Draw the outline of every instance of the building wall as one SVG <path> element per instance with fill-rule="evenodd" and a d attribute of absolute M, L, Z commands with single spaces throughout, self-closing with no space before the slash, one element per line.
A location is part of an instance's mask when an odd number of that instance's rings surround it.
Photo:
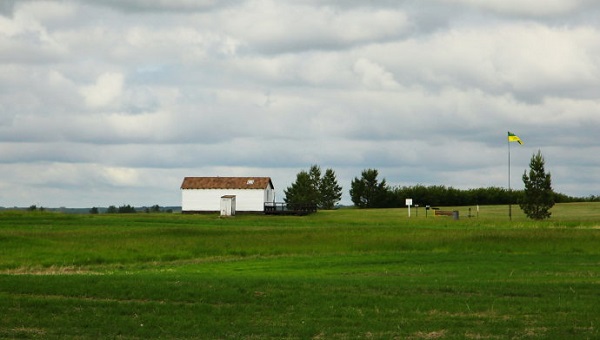
<path fill-rule="evenodd" d="M 274 188 L 270 187 L 264 190 L 264 202 L 275 202 L 275 192 Z M 264 204 L 263 205 L 264 207 Z"/>
<path fill-rule="evenodd" d="M 236 195 L 236 211 L 241 212 L 262 212 L 264 209 L 264 202 L 273 200 L 274 190 L 270 188 L 265 190 L 247 189 L 182 189 L 182 212 L 216 212 L 220 211 L 221 197 L 227 195 Z"/>

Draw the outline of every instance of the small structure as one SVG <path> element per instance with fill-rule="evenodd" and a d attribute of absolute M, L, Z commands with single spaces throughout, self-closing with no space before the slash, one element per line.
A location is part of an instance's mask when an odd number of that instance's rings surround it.
<path fill-rule="evenodd" d="M 214 212 L 216 213 L 221 211 L 221 201 L 224 196 L 235 196 L 235 207 L 236 213 L 249 212 L 260 213 L 264 212 L 264 203 L 274 201 L 274 187 L 269 177 L 185 177 L 181 185 L 182 201 L 182 213 L 201 213 Z"/>
<path fill-rule="evenodd" d="M 227 217 L 234 216 L 235 216 L 236 206 L 236 196 L 234 195 L 225 195 L 221 197 L 221 216 Z"/>
<path fill-rule="evenodd" d="M 436 209 L 434 211 L 434 216 L 452 216 L 454 220 L 458 220 L 459 218 L 459 211 L 456 210 L 452 211 L 448 211 Z"/>

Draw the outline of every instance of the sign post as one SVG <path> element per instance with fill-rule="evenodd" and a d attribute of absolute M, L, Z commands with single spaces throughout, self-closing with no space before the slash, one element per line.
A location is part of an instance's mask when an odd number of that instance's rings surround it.
<path fill-rule="evenodd" d="M 411 198 L 407 198 L 406 200 L 406 204 L 408 208 L 408 216 L 410 219 L 411 215 L 411 207 L 413 203 Z"/>

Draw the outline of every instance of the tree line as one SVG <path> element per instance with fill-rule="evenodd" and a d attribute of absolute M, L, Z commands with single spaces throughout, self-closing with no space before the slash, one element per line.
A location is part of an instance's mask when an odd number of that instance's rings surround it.
<path fill-rule="evenodd" d="M 441 185 L 389 186 L 385 178 L 379 179 L 379 173 L 377 169 L 367 169 L 363 170 L 360 177 L 355 177 L 351 182 L 349 193 L 354 206 L 358 208 L 391 208 L 404 207 L 407 198 L 411 198 L 414 204 L 422 206 L 456 206 L 510 204 L 518 204 L 529 217 L 539 219 L 550 217 L 548 210 L 556 203 L 562 203 L 592 201 L 600 201 L 600 196 L 580 197 L 574 197 L 552 191 L 550 174 L 545 172 L 543 158 L 540 151 L 531 158 L 529 173 L 524 171 L 523 178 L 525 189 L 521 190 L 510 190 L 500 187 L 494 187 L 467 189 L 459 189 Z M 314 165 L 307 171 L 303 170 L 298 173 L 295 182 L 284 191 L 286 203 L 309 203 L 316 204 L 319 209 L 333 209 L 342 198 L 342 187 L 338 184 L 335 172 L 331 169 L 327 169 L 323 176 L 321 169 L 318 165 Z"/>
<path fill-rule="evenodd" d="M 171 209 L 167 209 L 163 210 L 159 205 L 154 205 L 150 207 L 145 207 L 139 210 L 129 204 L 125 204 L 118 207 L 111 205 L 106 209 L 105 213 L 110 214 L 127 214 L 140 212 L 151 213 L 157 213 L 164 212 L 171 213 L 174 211 Z M 96 207 L 92 207 L 89 211 L 90 214 L 99 214 L 101 210 Z"/>
<path fill-rule="evenodd" d="M 523 196 L 523 190 L 509 190 L 505 188 L 497 187 L 478 188 L 465 190 L 441 185 L 431 185 L 427 186 L 420 184 L 412 186 L 400 186 L 394 187 L 387 184 L 385 179 L 378 181 L 378 169 L 366 169 L 361 172 L 361 177 L 356 177 L 352 180 L 350 192 L 351 199 L 355 206 L 361 208 L 387 208 L 404 207 L 406 198 L 411 198 L 414 204 L 436 206 L 460 206 L 473 205 L 516 204 Z"/>

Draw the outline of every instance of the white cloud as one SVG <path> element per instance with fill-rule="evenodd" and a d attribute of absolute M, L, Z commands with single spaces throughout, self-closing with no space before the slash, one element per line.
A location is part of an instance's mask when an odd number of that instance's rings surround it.
<path fill-rule="evenodd" d="M 523 99 L 540 99 L 546 96 L 574 96 L 595 97 L 596 90 L 600 84 L 600 64 L 595 56 L 600 47 L 599 31 L 588 27 L 578 28 L 552 28 L 537 24 L 519 24 L 499 25 L 474 28 L 464 28 L 448 30 L 425 38 L 375 46 L 364 50 L 364 55 L 376 60 L 404 83 L 422 84 L 429 87 L 468 87 L 477 88 L 492 93 L 510 93 Z"/>
<path fill-rule="evenodd" d="M 128 168 L 124 168 L 106 167 L 103 171 L 104 178 L 111 184 L 117 186 L 138 186 L 142 183 L 139 182 L 139 175 L 137 169 Z"/>
<path fill-rule="evenodd" d="M 384 90 L 399 89 L 399 84 L 395 80 L 393 74 L 387 71 L 380 65 L 364 58 L 360 58 L 354 65 L 354 71 L 361 77 L 363 85 L 369 89 Z"/>
<path fill-rule="evenodd" d="M 600 82 L 600 26 L 595 22 L 600 6 L 588 1 L 551 1 L 539 12 L 530 2 L 447 0 L 433 2 L 293 1 L 81 1 L 17 1 L 0 16 L 0 147 L 0 187 L 11 195 L 0 196 L 0 205 L 63 205 L 85 201 L 85 205 L 146 203 L 149 197 L 165 199 L 148 203 L 178 204 L 181 177 L 191 175 L 272 175 L 281 193 L 299 171 L 315 164 L 335 169 L 347 194 L 349 182 L 365 168 L 376 168 L 392 183 L 409 185 L 418 183 L 468 187 L 506 184 L 506 130 L 519 134 L 527 143 L 512 155 L 518 184 L 518 170 L 527 166 L 531 153 L 541 149 L 556 172 L 554 186 L 571 194 L 588 194 L 600 181 L 596 153 Z M 47 168 L 48 172 L 31 185 L 26 179 Z"/>
<path fill-rule="evenodd" d="M 370 43 L 394 38 L 404 34 L 409 26 L 409 20 L 404 12 L 392 9 L 375 9 L 371 10 L 367 8 L 343 11 L 334 7 L 324 6 L 309 6 L 296 3 L 267 0 L 248 1 L 247 5 L 226 13 L 232 16 L 231 20 L 224 21 L 226 30 L 232 34 L 241 38 L 251 50 L 264 51 L 270 53 L 281 53 L 305 50 L 326 50 L 343 48 L 362 43 Z"/>
<path fill-rule="evenodd" d="M 112 104 L 116 104 L 116 101 L 122 96 L 124 81 L 124 77 L 121 73 L 114 72 L 102 74 L 98 77 L 94 85 L 85 86 L 79 91 L 84 98 L 87 105 L 93 108 L 101 108 L 109 106 Z"/>

